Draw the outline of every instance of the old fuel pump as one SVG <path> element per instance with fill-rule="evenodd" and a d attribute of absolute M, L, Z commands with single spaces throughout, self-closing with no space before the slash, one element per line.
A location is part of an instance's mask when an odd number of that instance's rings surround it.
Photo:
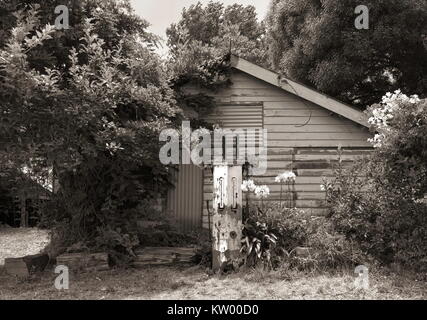
<path fill-rule="evenodd" d="M 213 171 L 214 183 L 213 211 L 212 220 L 213 225 L 212 232 L 212 253 L 213 261 L 212 266 L 214 271 L 223 270 L 229 264 L 235 263 L 238 259 L 240 253 L 242 232 L 242 192 L 241 188 L 242 182 L 242 166 L 231 166 L 222 165 L 215 166 Z"/>

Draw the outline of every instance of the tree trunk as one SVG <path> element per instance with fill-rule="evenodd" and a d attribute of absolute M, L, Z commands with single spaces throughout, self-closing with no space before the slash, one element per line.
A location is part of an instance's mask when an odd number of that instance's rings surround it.
<path fill-rule="evenodd" d="M 20 199 L 20 218 L 21 216 L 20 223 L 20 227 L 23 228 L 27 228 L 28 226 L 28 214 L 26 206 L 26 194 L 25 192 L 21 192 Z"/>

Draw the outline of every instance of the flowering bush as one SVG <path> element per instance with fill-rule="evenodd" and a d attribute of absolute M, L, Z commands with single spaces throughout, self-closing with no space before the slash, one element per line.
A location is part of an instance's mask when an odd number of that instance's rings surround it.
<path fill-rule="evenodd" d="M 249 218 L 245 222 L 243 231 L 242 252 L 245 256 L 245 264 L 251 267 L 260 263 L 269 268 L 274 268 L 282 266 L 287 266 L 293 268 L 305 269 L 334 268 L 356 264 L 363 262 L 365 258 L 356 245 L 346 240 L 344 236 L 336 232 L 328 219 L 321 217 L 310 217 L 303 210 L 283 208 L 280 203 L 271 202 L 263 209 L 252 206 Z M 299 257 L 295 252 L 301 247 L 307 247 L 311 255 L 304 257 Z"/>
<path fill-rule="evenodd" d="M 421 101 L 417 95 L 413 95 L 410 97 L 404 94 L 403 95 L 399 89 L 393 94 L 389 92 L 383 97 L 382 102 L 369 108 L 368 112 L 370 115 L 368 121 L 375 129 L 378 132 L 373 139 L 368 140 L 373 143 L 374 147 L 378 148 L 393 142 L 392 141 L 392 137 L 398 134 L 398 126 L 396 126 L 396 120 L 393 125 L 393 119 L 401 113 L 407 113 L 407 111 L 402 109 L 409 109 L 411 105 L 417 105 Z"/>
<path fill-rule="evenodd" d="M 253 180 L 246 180 L 242 182 L 242 187 L 241 187 L 243 192 L 254 192 L 256 188 L 256 185 L 255 185 Z"/>
<path fill-rule="evenodd" d="M 248 213 L 249 207 L 249 193 L 253 192 L 258 199 L 261 199 L 262 206 L 264 206 L 264 199 L 267 199 L 270 193 L 268 186 L 264 185 L 259 186 L 255 185 L 254 181 L 249 179 L 248 180 L 244 180 L 241 187 L 242 191 L 246 193 L 246 206 L 245 215 L 248 216 L 249 212 Z"/>
<path fill-rule="evenodd" d="M 281 266 L 303 269 L 335 268 L 360 263 L 365 257 L 357 246 L 333 229 L 331 222 L 324 218 L 308 216 L 304 211 L 291 207 L 282 207 L 282 189 L 284 182 L 288 187 L 290 193 L 290 186 L 296 181 L 296 174 L 290 171 L 286 171 L 276 177 L 275 181 L 281 183 L 281 193 L 280 202 L 274 202 L 270 201 L 264 204 L 263 199 L 267 198 L 270 192 L 267 186 L 256 186 L 252 180 L 245 180 L 242 185 L 242 190 L 247 194 L 252 191 L 262 202 L 261 207 L 250 205 L 247 197 L 247 214 L 244 225 L 241 252 L 244 256 L 245 266 L 254 266 L 258 264 L 262 264 L 269 269 Z M 309 256 L 301 257 L 296 253 L 300 247 L 309 247 L 305 249 L 310 252 Z M 325 181 L 326 188 L 333 193 L 333 183 Z"/>
<path fill-rule="evenodd" d="M 269 196 L 270 192 L 269 187 L 265 185 L 261 185 L 256 187 L 254 192 L 257 198 L 264 199 L 265 199 Z"/>
<path fill-rule="evenodd" d="M 283 184 L 285 183 L 287 186 L 287 191 L 289 198 L 289 203 L 288 207 L 292 207 L 291 190 L 291 185 L 295 183 L 296 177 L 295 173 L 291 171 L 285 171 L 284 173 L 280 174 L 275 178 L 275 182 L 279 182 L 281 187 L 280 190 L 280 205 L 282 205 L 283 193 Z"/>
<path fill-rule="evenodd" d="M 248 266 L 253 266 L 259 263 L 263 263 L 265 267 L 273 268 L 278 266 L 289 256 L 289 252 L 297 246 L 305 243 L 307 236 L 306 230 L 303 226 L 307 221 L 302 216 L 302 212 L 295 209 L 283 209 L 280 204 L 270 202 L 263 209 L 252 205 L 250 209 L 249 217 L 244 224 L 242 246 L 241 252 L 245 255 L 245 264 Z"/>
<path fill-rule="evenodd" d="M 336 180 L 323 182 L 322 186 L 331 209 L 331 218 L 337 231 L 342 232 L 348 239 L 357 241 L 363 249 L 385 263 L 395 262 L 421 270 L 426 270 L 427 254 L 427 205 L 424 200 L 427 189 L 427 101 L 414 96 L 409 97 L 396 90 L 395 94 L 388 93 L 379 104 L 368 108 L 369 122 L 378 134 L 371 141 L 375 148 L 371 156 L 348 171 L 336 172 Z"/>
<path fill-rule="evenodd" d="M 290 171 L 287 171 L 277 176 L 275 179 L 276 182 L 286 183 L 291 182 L 295 182 L 296 178 L 296 174 Z"/>
<path fill-rule="evenodd" d="M 375 136 L 371 141 L 376 149 L 374 156 L 374 160 L 381 164 L 384 168 L 382 174 L 383 182 L 394 187 L 404 188 L 404 197 L 413 200 L 422 199 L 427 192 L 427 99 L 421 100 L 415 95 L 409 97 L 403 94 L 398 90 L 394 94 L 388 93 L 383 98 L 382 102 L 369 108 L 367 112 L 372 129 L 377 132 Z"/>

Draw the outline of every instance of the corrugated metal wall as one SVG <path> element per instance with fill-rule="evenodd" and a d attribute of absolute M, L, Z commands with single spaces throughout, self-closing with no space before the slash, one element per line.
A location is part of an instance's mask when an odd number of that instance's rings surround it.
<path fill-rule="evenodd" d="M 262 104 L 247 103 L 245 104 L 222 103 L 217 106 L 212 113 L 203 118 L 207 121 L 220 124 L 220 127 L 224 128 L 237 129 L 241 128 L 244 129 L 262 129 L 263 125 L 263 108 Z"/>
<path fill-rule="evenodd" d="M 208 115 L 203 118 L 210 122 L 216 124 L 225 129 L 242 129 L 246 134 L 248 130 L 252 130 L 256 129 L 255 136 L 251 138 L 247 135 L 246 139 L 246 143 L 251 146 L 255 146 L 255 154 L 259 156 L 259 148 L 263 143 L 262 139 L 263 119 L 263 103 L 247 102 L 242 102 L 228 103 L 219 103 L 215 109 Z M 203 227 L 207 229 L 209 225 L 208 210 L 206 201 L 209 201 L 211 207 L 212 207 L 213 197 L 213 178 L 211 170 L 205 170 L 204 180 L 203 209 Z M 252 141 L 254 137 L 256 141 Z"/>
<path fill-rule="evenodd" d="M 192 165 L 179 165 L 179 171 L 175 173 L 176 182 L 175 187 L 168 192 L 167 205 L 168 212 L 175 218 L 182 231 L 192 231 L 202 227 L 202 219 L 203 183 L 203 172 L 199 167 Z"/>

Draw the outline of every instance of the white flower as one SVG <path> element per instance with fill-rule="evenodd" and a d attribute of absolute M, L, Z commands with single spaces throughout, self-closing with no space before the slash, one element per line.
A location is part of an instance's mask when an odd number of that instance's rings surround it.
<path fill-rule="evenodd" d="M 124 148 L 122 148 L 120 143 L 117 143 L 113 141 L 114 142 L 108 143 L 106 143 L 106 149 L 113 155 L 115 153 L 119 150 L 124 150 Z"/>
<path fill-rule="evenodd" d="M 253 180 L 244 180 L 241 187 L 243 192 L 253 192 L 256 188 L 256 186 Z"/>
<path fill-rule="evenodd" d="M 371 110 L 371 114 L 368 120 L 369 124 L 373 125 L 378 133 L 374 138 L 367 140 L 376 148 L 380 148 L 387 144 L 387 138 L 393 134 L 394 129 L 391 122 L 394 118 L 396 113 L 407 104 L 415 104 L 420 102 L 418 95 L 413 95 L 409 97 L 401 92 L 400 90 L 397 90 L 393 93 L 387 92 L 383 97 L 381 103 Z"/>
<path fill-rule="evenodd" d="M 283 173 L 278 175 L 274 180 L 277 182 L 294 182 L 296 178 L 296 174 L 291 171 L 287 171 Z"/>
<path fill-rule="evenodd" d="M 270 193 L 268 186 L 264 185 L 260 186 L 257 186 L 255 189 L 255 195 L 259 198 L 264 199 L 268 197 Z"/>
<path fill-rule="evenodd" d="M 275 179 L 276 182 L 294 182 L 296 180 L 296 176 L 294 172 L 290 171 L 287 171 L 277 176 Z"/>
<path fill-rule="evenodd" d="M 372 144 L 373 144 L 374 148 L 380 148 L 382 146 L 382 142 L 385 138 L 384 134 L 375 134 L 374 138 L 369 138 L 368 141 L 369 142 Z"/>
<path fill-rule="evenodd" d="M 326 188 L 324 184 L 321 184 L 320 187 L 321 191 L 326 191 Z"/>
<path fill-rule="evenodd" d="M 413 104 L 420 102 L 422 100 L 420 100 L 418 95 L 412 95 L 409 100 L 410 103 Z"/>

